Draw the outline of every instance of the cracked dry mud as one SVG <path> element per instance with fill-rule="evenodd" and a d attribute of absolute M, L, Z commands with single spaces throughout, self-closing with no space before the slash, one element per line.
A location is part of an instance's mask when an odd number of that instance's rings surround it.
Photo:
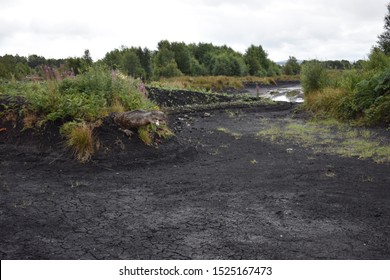
<path fill-rule="evenodd" d="M 255 134 L 262 129 L 264 117 L 276 122 L 281 118 L 290 117 L 290 110 L 264 110 L 260 109 L 211 111 L 209 118 L 202 113 L 170 115 L 170 124 L 176 132 L 176 138 L 167 141 L 157 148 L 143 146 L 137 138 L 130 141 L 124 136 L 117 136 L 115 129 L 108 126 L 99 131 L 104 148 L 89 163 L 83 165 L 75 162 L 55 144 L 32 142 L 24 145 L 4 142 L 0 145 L 0 259 L 390 259 L 390 164 L 377 164 L 371 161 L 315 153 L 293 145 L 280 145 L 260 139 Z"/>

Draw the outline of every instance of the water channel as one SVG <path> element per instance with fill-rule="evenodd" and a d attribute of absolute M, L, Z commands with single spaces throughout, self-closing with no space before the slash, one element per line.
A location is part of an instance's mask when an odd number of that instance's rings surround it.
<path fill-rule="evenodd" d="M 246 87 L 244 93 L 245 93 L 251 96 L 257 96 L 267 98 L 276 101 L 291 102 L 300 103 L 304 102 L 304 94 L 300 82 L 289 82 L 287 83 L 281 83 L 278 85 L 260 85 L 258 86 L 254 85 L 250 85 Z"/>

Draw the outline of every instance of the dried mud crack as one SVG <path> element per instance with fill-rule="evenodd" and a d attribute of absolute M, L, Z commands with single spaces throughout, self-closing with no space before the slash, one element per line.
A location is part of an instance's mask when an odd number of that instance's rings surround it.
<path fill-rule="evenodd" d="M 257 136 L 269 121 L 277 125 L 280 120 L 292 119 L 291 107 L 267 107 L 235 108 L 170 114 L 170 126 L 177 136 L 156 148 L 144 146 L 137 138 L 130 141 L 110 126 L 103 126 L 99 132 L 104 148 L 87 164 L 79 164 L 67 156 L 60 143 L 38 141 L 38 136 L 20 136 L 18 144 L 1 137 L 0 151 L 0 259 L 390 259 L 390 165 L 386 163 L 378 164 L 369 159 L 347 158 L 314 151 L 290 142 L 278 143 Z"/>

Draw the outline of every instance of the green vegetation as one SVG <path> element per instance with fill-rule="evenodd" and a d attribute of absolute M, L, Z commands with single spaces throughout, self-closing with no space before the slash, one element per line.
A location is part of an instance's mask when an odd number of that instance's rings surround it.
<path fill-rule="evenodd" d="M 4 113 L 7 120 L 15 121 L 19 115 L 22 119 L 25 129 L 43 125 L 49 121 L 58 121 L 62 124 L 60 131 L 67 140 L 66 145 L 73 150 L 76 158 L 82 162 L 88 161 L 99 145 L 93 134 L 93 130 L 101 124 L 100 120 L 113 112 L 131 111 L 137 109 L 143 109 L 147 110 L 158 109 L 158 106 L 149 100 L 140 89 L 140 80 L 131 78 L 116 71 L 112 71 L 103 65 L 96 65 L 76 76 L 71 76 L 58 80 L 54 78 L 43 82 L 1 82 L 0 87 L 0 94 L 15 100 L 23 100 L 23 107 L 12 106 Z M 150 144 L 156 134 L 161 137 L 168 137 L 172 134 L 166 126 L 158 128 L 148 127 L 140 129 L 140 137 L 145 143 Z M 144 140 L 146 133 L 151 140 Z"/>
<path fill-rule="evenodd" d="M 269 99 L 265 99 L 261 98 L 261 99 L 255 101 L 248 100 L 242 99 L 236 100 L 234 101 L 222 102 L 207 104 L 191 104 L 182 106 L 178 106 L 164 109 L 169 113 L 186 113 L 198 111 L 204 111 L 220 109 L 233 109 L 245 107 L 254 107 L 274 105 L 276 103 Z"/>
<path fill-rule="evenodd" d="M 192 76 L 205 76 L 209 75 L 216 76 L 244 76 L 248 75 L 259 76 L 273 76 L 281 73 L 281 68 L 269 59 L 267 54 L 261 46 L 250 46 L 244 54 L 235 51 L 231 48 L 226 46 L 214 46 L 213 44 L 203 43 L 186 45 L 184 42 L 170 42 L 166 40 L 158 42 L 158 49 L 153 55 L 152 61 L 153 73 L 153 78 L 156 80 L 162 77 L 175 77 L 183 75 Z"/>
<path fill-rule="evenodd" d="M 38 116 L 41 122 L 49 121 L 72 119 L 80 119 L 88 121 L 94 121 L 99 118 L 107 116 L 110 112 L 121 110 L 117 107 L 127 110 L 132 110 L 141 108 L 146 109 L 153 109 L 157 108 L 155 104 L 145 97 L 139 90 L 139 80 L 127 77 L 118 72 L 112 72 L 103 66 L 94 66 L 84 73 L 74 77 L 68 77 L 62 80 L 50 80 L 38 83 L 12 82 L 3 82 L 0 86 L 0 94 L 24 98 L 26 102 L 23 113 L 27 112 L 31 112 Z"/>
<path fill-rule="evenodd" d="M 390 55 L 390 2 L 387 6 L 387 8 L 388 12 L 385 18 L 384 32 L 378 37 L 379 41 L 378 40 L 378 44 L 380 48 L 386 55 Z"/>
<path fill-rule="evenodd" d="M 309 61 L 302 66 L 301 77 L 301 82 L 303 90 L 308 93 L 317 91 L 322 89 L 325 87 L 327 80 L 327 72 L 324 64 L 318 61 Z"/>
<path fill-rule="evenodd" d="M 228 129 L 223 127 L 219 127 L 218 129 L 217 127 L 217 131 L 227 134 L 231 136 L 237 140 L 241 138 L 242 136 L 242 134 L 237 132 L 233 132 Z"/>
<path fill-rule="evenodd" d="M 165 125 L 162 125 L 158 127 L 154 124 L 149 124 L 149 125 L 141 127 L 138 130 L 138 134 L 141 140 L 147 145 L 152 145 L 155 137 L 156 135 L 160 138 L 166 139 L 171 137 L 174 135 L 172 131 Z"/>
<path fill-rule="evenodd" d="M 322 64 L 316 61 L 304 64 L 302 67 L 301 82 L 305 92 L 305 107 L 319 116 L 336 118 L 340 120 L 362 125 L 390 125 L 390 57 L 377 48 L 373 48 L 368 60 L 362 63 L 362 69 L 358 70 L 352 70 L 341 72 L 326 70 Z"/>
<path fill-rule="evenodd" d="M 378 163 L 390 162 L 390 146 L 388 142 L 370 130 L 359 128 L 352 128 L 345 124 L 339 122 L 333 119 L 322 120 L 318 120 L 306 123 L 295 120 L 282 120 L 279 124 L 266 119 L 261 121 L 267 128 L 257 133 L 257 136 L 262 140 L 267 139 L 275 143 L 292 143 L 312 150 L 316 153 L 326 153 L 339 155 L 347 157 L 356 157 L 362 159 L 371 159 Z"/>
<path fill-rule="evenodd" d="M 297 59 L 293 56 L 291 58 L 291 55 L 285 65 L 283 70 L 284 74 L 289 75 L 296 75 L 300 73 L 301 69 L 301 68 L 300 64 L 299 64 Z"/>
<path fill-rule="evenodd" d="M 336 70 L 331 71 L 327 70 L 324 64 L 317 61 L 312 61 L 302 65 L 301 78 L 302 85 L 305 92 L 305 105 L 307 109 L 312 111 L 318 116 L 335 118 L 355 124 L 364 125 L 390 125 L 390 55 L 389 51 L 390 17 L 390 3 L 388 6 L 388 14 L 385 19 L 385 32 L 379 36 L 379 47 L 373 47 L 368 60 L 359 62 L 359 69 L 355 69 L 341 72 Z"/>
<path fill-rule="evenodd" d="M 73 152 L 76 159 L 83 163 L 89 161 L 94 152 L 98 148 L 99 144 L 96 140 L 93 134 L 93 130 L 97 124 L 87 124 L 82 122 L 78 122 L 72 121 L 73 122 L 68 122 L 61 127 L 61 132 L 66 138 L 66 146 L 70 148 Z"/>
<path fill-rule="evenodd" d="M 162 78 L 158 81 L 151 82 L 149 86 L 170 89 L 182 89 L 206 92 L 212 91 L 213 92 L 222 92 L 227 89 L 237 89 L 235 90 L 243 89 L 248 82 L 253 84 L 257 83 L 263 85 L 276 84 L 280 82 L 287 81 L 299 81 L 299 75 L 281 75 L 274 77 L 262 77 L 248 76 L 242 77 L 220 76 L 200 76 L 196 77 L 188 76 L 183 76 L 167 78 Z"/>
<path fill-rule="evenodd" d="M 283 67 L 270 60 L 267 53 L 261 46 L 252 45 L 243 53 L 238 52 L 227 46 L 216 46 L 210 43 L 186 44 L 182 42 L 171 42 L 163 40 L 158 43 L 156 51 L 152 51 L 147 48 L 135 47 L 129 48 L 125 46 L 106 53 L 105 57 L 99 61 L 93 62 L 89 50 L 85 50 L 83 57 L 71 57 L 63 59 L 48 59 L 34 54 L 27 57 L 8 55 L 0 56 L 0 79 L 11 80 L 9 79 L 42 81 L 54 76 L 58 79 L 67 76 L 75 76 L 86 72 L 94 64 L 102 64 L 113 70 L 118 70 L 127 75 L 145 80 L 158 80 L 162 78 L 185 76 L 234 76 L 241 77 L 249 75 L 258 77 L 277 76 L 284 72 Z"/>

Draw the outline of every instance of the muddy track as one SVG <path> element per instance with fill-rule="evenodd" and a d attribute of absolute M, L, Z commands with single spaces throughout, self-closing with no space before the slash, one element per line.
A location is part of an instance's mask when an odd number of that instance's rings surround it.
<path fill-rule="evenodd" d="M 170 124 L 177 136 L 157 147 L 145 147 L 138 139 L 129 140 L 117 132 L 117 128 L 106 125 L 99 132 L 103 147 L 90 163 L 82 165 L 73 161 L 59 143 L 38 145 L 37 141 L 15 144 L 3 140 L 0 144 L 0 259 L 390 259 L 390 164 L 376 164 L 371 161 L 319 154 L 292 144 L 276 144 L 257 137 L 256 133 L 262 129 L 264 119 L 275 122 L 292 116 L 292 109 L 265 110 L 261 108 L 214 110 L 208 112 L 180 113 L 170 114 Z"/>

